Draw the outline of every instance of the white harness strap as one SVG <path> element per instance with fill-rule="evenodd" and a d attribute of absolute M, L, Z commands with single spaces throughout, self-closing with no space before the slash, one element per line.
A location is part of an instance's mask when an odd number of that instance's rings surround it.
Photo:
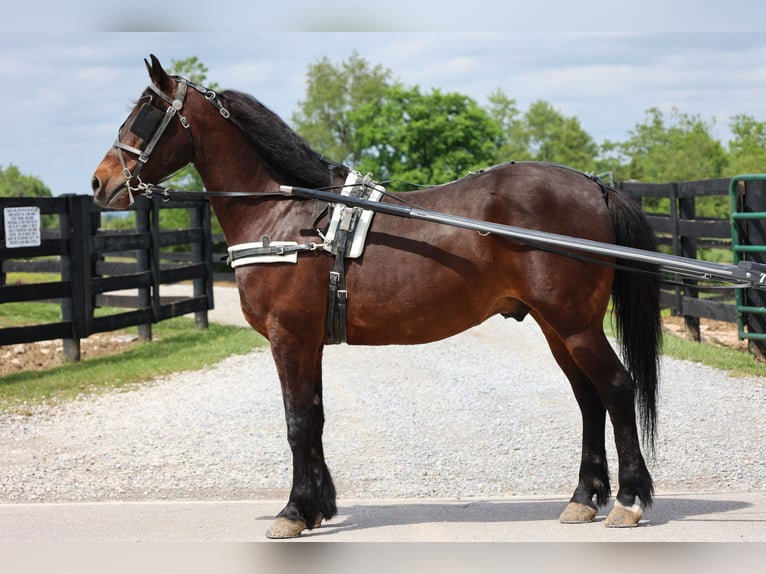
<path fill-rule="evenodd" d="M 363 252 L 367 234 L 371 225 L 374 214 L 373 210 L 365 210 L 357 207 L 355 208 L 338 203 L 333 206 L 330 224 L 324 238 L 324 249 L 334 254 L 338 254 L 337 234 L 339 229 L 349 234 L 346 251 L 345 258 L 359 258 Z M 355 197 L 372 201 L 379 201 L 385 191 L 384 187 L 374 182 L 369 174 L 364 176 L 360 172 L 352 171 L 348 175 L 341 195 Z"/>
<path fill-rule="evenodd" d="M 226 261 L 233 268 L 245 265 L 273 263 L 296 263 L 299 251 L 311 251 L 320 248 L 342 258 L 357 258 L 362 255 L 367 237 L 374 215 L 374 211 L 357 208 L 353 208 L 337 202 L 332 207 L 332 213 L 330 223 L 326 232 L 323 236 L 323 243 L 299 244 L 293 241 L 270 241 L 268 236 L 264 236 L 261 242 L 256 242 L 233 245 L 228 248 L 229 256 Z M 386 189 L 374 182 L 369 175 L 363 176 L 358 172 L 352 171 L 348 176 L 341 195 L 355 197 L 372 201 L 379 201 Z"/>

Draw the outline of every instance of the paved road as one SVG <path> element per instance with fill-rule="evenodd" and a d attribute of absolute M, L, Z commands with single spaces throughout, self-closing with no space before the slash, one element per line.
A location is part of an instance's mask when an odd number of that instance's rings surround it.
<path fill-rule="evenodd" d="M 304 541 L 339 542 L 730 542 L 766 542 L 766 492 L 746 493 L 660 495 L 640 526 L 630 529 L 609 529 L 604 527 L 602 514 L 593 523 L 582 525 L 560 525 L 556 519 L 566 500 L 554 497 L 513 497 L 490 500 L 342 500 L 339 505 L 339 515 L 322 527 L 301 536 Z M 33 504 L 0 504 L 0 542 L 83 543 L 106 542 L 261 542 L 274 514 L 285 502 L 278 500 L 198 502 L 144 502 Z"/>

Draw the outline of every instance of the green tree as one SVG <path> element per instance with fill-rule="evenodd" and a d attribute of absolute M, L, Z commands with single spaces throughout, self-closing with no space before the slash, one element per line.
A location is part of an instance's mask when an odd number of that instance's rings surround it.
<path fill-rule="evenodd" d="M 732 176 L 740 174 L 755 173 L 766 173 L 766 122 L 760 122 L 748 115 L 738 115 L 733 117 L 730 126 L 734 136 L 729 143 L 730 164 L 727 173 Z"/>
<path fill-rule="evenodd" d="M 496 161 L 518 160 L 552 162 L 566 165 L 583 170 L 593 170 L 596 166 L 598 147 L 590 135 L 584 130 L 576 117 L 566 117 L 549 103 L 542 100 L 534 101 L 522 115 L 516 106 L 516 101 L 510 98 L 499 89 L 489 95 L 489 113 L 500 125 L 504 134 L 496 155 Z"/>
<path fill-rule="evenodd" d="M 658 108 L 650 108 L 643 123 L 637 124 L 635 130 L 631 131 L 628 140 L 619 146 L 623 155 L 629 159 L 626 178 L 658 183 L 684 181 L 722 177 L 728 160 L 725 148 L 712 134 L 715 122 L 704 122 L 699 116 L 683 114 L 674 107 L 668 120 Z"/>
<path fill-rule="evenodd" d="M 493 163 L 499 163 L 511 160 L 525 160 L 530 159 L 532 155 L 528 152 L 529 138 L 524 127 L 523 117 L 517 105 L 517 100 L 510 98 L 499 87 L 488 96 L 487 111 L 492 120 L 496 122 L 502 132 Z"/>
<path fill-rule="evenodd" d="M 649 108 L 643 123 L 637 125 L 626 142 L 622 143 L 619 147 L 624 156 L 629 158 L 623 178 L 656 183 L 690 181 L 722 177 L 729 158 L 722 143 L 712 135 L 715 121 L 705 122 L 696 115 L 683 114 L 673 107 L 668 121 L 658 108 Z M 696 200 L 696 211 L 699 216 L 722 217 L 728 213 L 728 200 L 721 197 L 704 197 Z M 661 206 L 662 202 L 645 200 L 645 208 L 652 209 Z"/>
<path fill-rule="evenodd" d="M 18 167 L 13 164 L 9 164 L 6 169 L 0 164 L 0 197 L 52 197 L 51 190 L 38 178 L 34 176 L 22 174 Z M 57 223 L 57 216 L 51 215 L 43 215 L 41 218 L 41 227 L 46 228 L 56 227 Z"/>
<path fill-rule="evenodd" d="M 528 135 L 529 150 L 534 161 L 541 161 L 559 163 L 582 170 L 592 170 L 595 166 L 595 159 L 598 153 L 598 148 L 591 136 L 582 128 L 579 120 L 575 117 L 567 117 L 547 102 L 539 100 L 531 104 L 524 116 L 524 128 Z"/>
<path fill-rule="evenodd" d="M 380 180 L 397 179 L 419 184 L 439 184 L 461 177 L 471 170 L 484 167 L 492 163 L 502 132 L 497 122 L 470 97 L 456 93 L 443 93 L 437 88 L 424 95 L 417 86 L 409 88 L 397 84 L 390 87 L 380 100 L 367 102 L 354 110 L 349 116 L 356 128 L 355 141 L 362 157 L 357 167 L 364 172 L 370 172 Z M 390 189 L 411 187 L 405 184 L 393 184 Z"/>
<path fill-rule="evenodd" d="M 171 60 L 171 68 L 170 73 L 178 75 L 194 83 L 215 91 L 219 89 L 216 83 L 207 84 L 207 78 L 208 68 L 195 56 L 180 60 Z"/>
<path fill-rule="evenodd" d="M 0 197 L 52 197 L 51 191 L 39 178 L 29 175 L 22 174 L 18 167 L 14 164 L 10 164 L 5 168 L 0 164 Z"/>
<path fill-rule="evenodd" d="M 379 103 L 391 83 L 391 71 L 379 65 L 372 66 L 355 51 L 346 61 L 335 64 L 326 57 L 309 66 L 307 74 L 307 88 L 305 100 L 299 102 L 299 108 L 292 116 L 292 122 L 295 129 L 311 146 L 333 160 L 356 166 L 361 159 L 360 150 L 356 142 L 356 124 L 352 119 L 352 112 L 360 106 Z"/>

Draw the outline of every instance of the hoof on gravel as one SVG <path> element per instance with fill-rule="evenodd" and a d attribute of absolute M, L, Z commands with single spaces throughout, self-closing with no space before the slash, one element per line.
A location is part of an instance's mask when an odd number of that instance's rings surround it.
<path fill-rule="evenodd" d="M 283 539 L 299 537 L 302 531 L 306 529 L 306 523 L 299 520 L 293 520 L 281 517 L 277 517 L 270 529 L 266 533 L 267 538 L 274 539 Z"/>
<path fill-rule="evenodd" d="M 635 504 L 630 507 L 623 506 L 619 501 L 615 501 L 614 507 L 605 520 L 605 526 L 612 528 L 623 528 L 636 527 L 643 515 L 643 511 L 639 505 Z"/>
<path fill-rule="evenodd" d="M 317 518 L 314 524 L 313 528 L 319 528 L 321 525 L 324 519 L 323 515 L 320 513 L 317 517 Z"/>
<path fill-rule="evenodd" d="M 595 517 L 597 513 L 597 509 L 592 506 L 576 502 L 570 502 L 561 514 L 558 521 L 563 524 L 578 524 L 591 522 Z"/>

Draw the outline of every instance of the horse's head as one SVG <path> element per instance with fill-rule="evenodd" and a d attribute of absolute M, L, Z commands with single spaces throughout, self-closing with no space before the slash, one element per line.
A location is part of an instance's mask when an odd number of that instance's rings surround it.
<path fill-rule="evenodd" d="M 187 102 L 187 88 L 192 84 L 181 78 L 167 75 L 156 56 L 151 55 L 151 63 L 145 61 L 152 83 L 144 91 L 126 120 L 118 130 L 117 139 L 97 168 L 91 181 L 96 205 L 116 209 L 126 209 L 133 201 L 133 196 L 143 193 L 148 186 L 143 182 L 158 183 L 186 165 L 193 160 L 194 146 L 188 121 L 183 115 L 192 102 Z M 189 90 L 190 94 L 196 90 Z"/>

